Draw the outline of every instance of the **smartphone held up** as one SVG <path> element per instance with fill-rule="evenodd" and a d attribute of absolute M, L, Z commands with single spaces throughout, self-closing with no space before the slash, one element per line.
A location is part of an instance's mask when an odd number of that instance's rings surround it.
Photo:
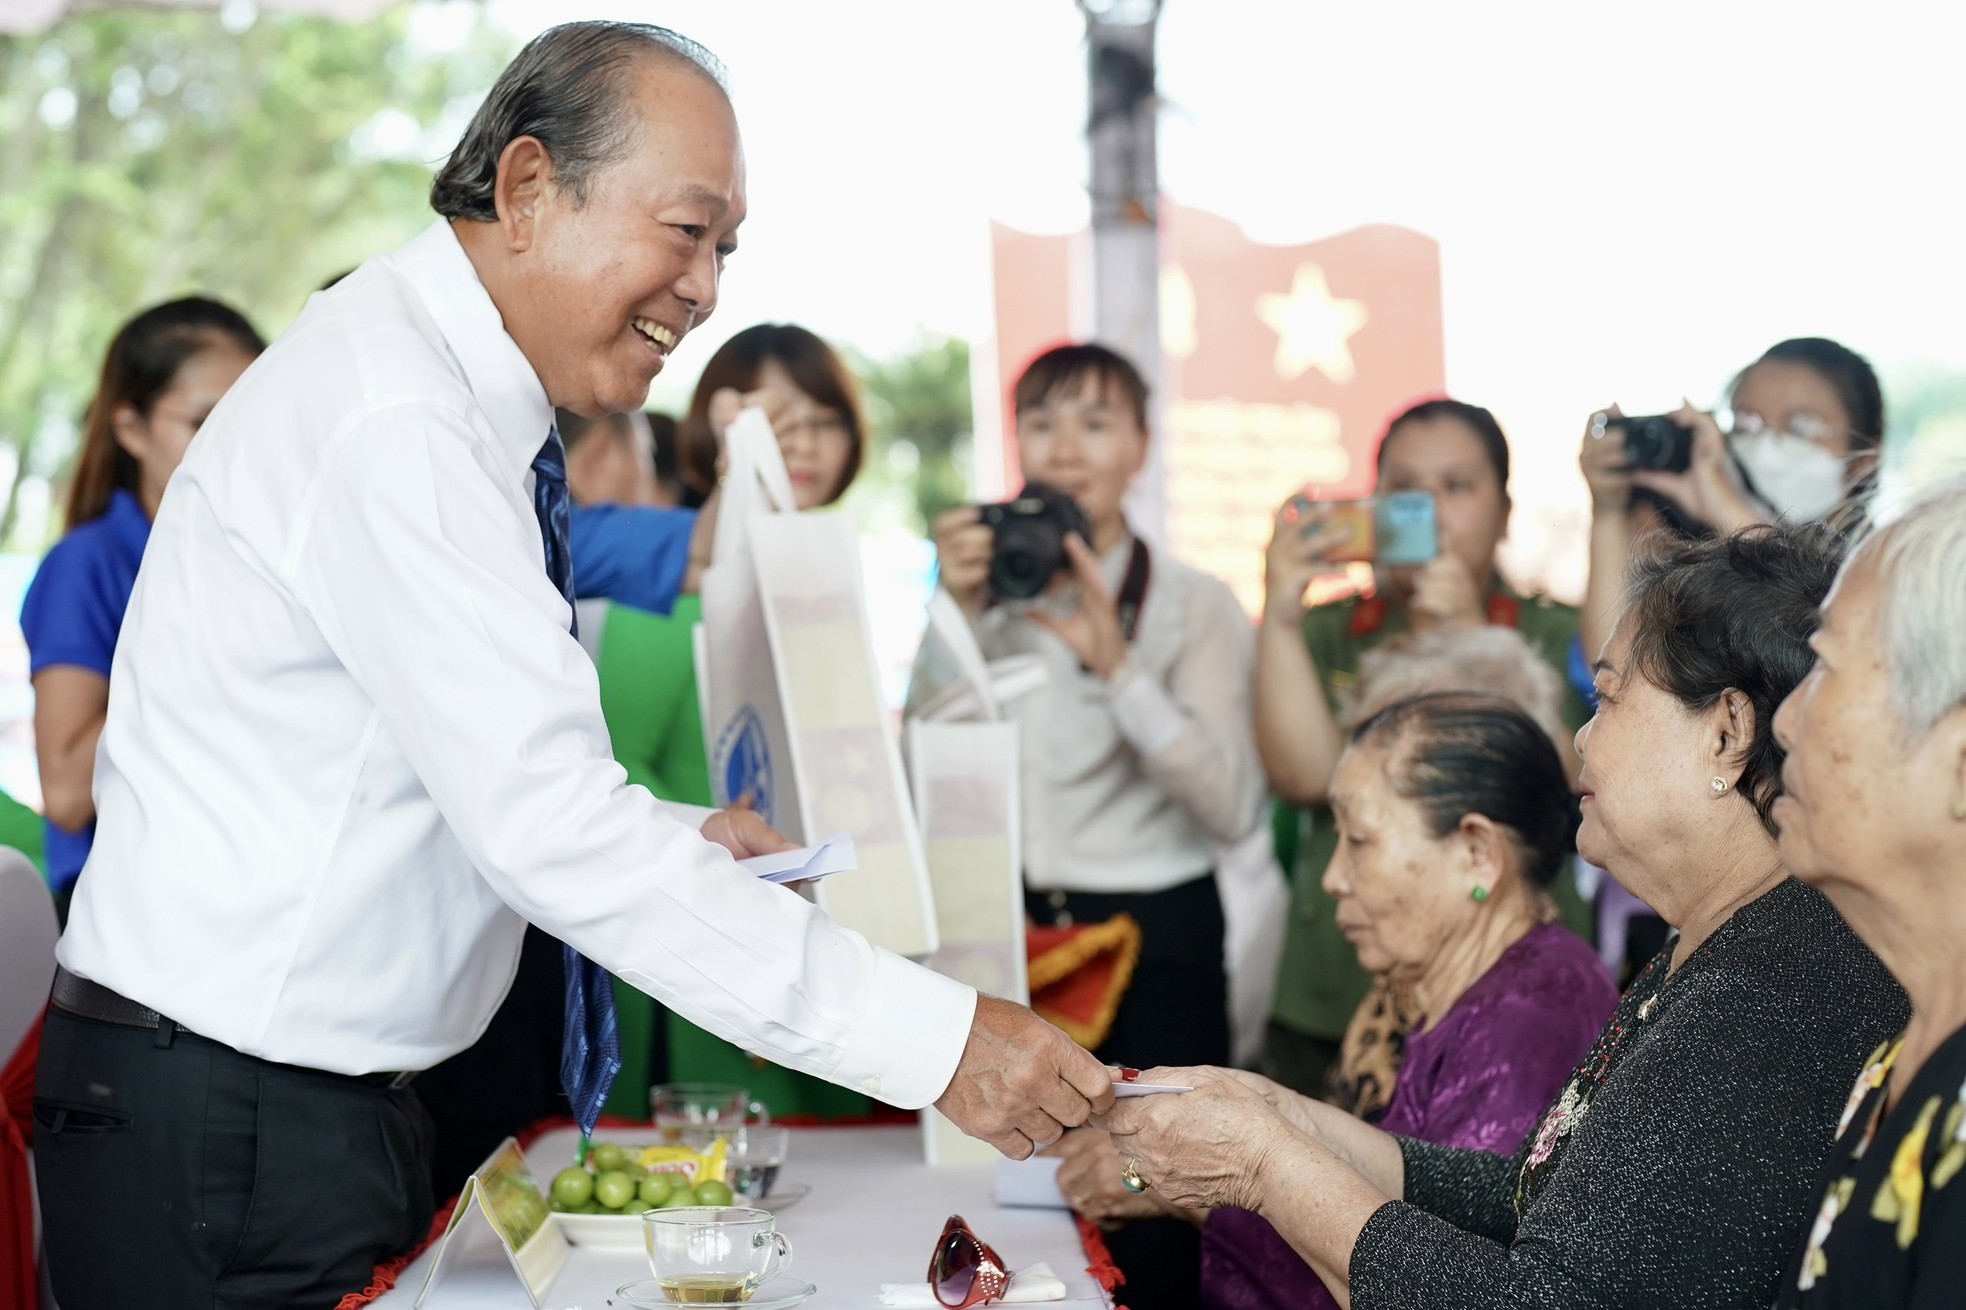
<path fill-rule="evenodd" d="M 1326 564 L 1341 565 L 1361 562 L 1392 567 L 1412 567 L 1428 563 L 1439 555 L 1439 534 L 1435 500 L 1431 492 L 1405 491 L 1353 500 L 1319 501 L 1300 496 L 1291 503 L 1305 536 L 1321 531 L 1329 542 L 1319 555 Z"/>

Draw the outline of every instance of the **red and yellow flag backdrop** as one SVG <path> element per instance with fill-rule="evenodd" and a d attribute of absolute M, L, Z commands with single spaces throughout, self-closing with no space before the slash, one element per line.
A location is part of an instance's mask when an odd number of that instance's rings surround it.
<path fill-rule="evenodd" d="M 1160 404 L 1158 414 L 1167 544 L 1180 558 L 1228 582 L 1252 614 L 1260 607 L 1262 558 L 1274 512 L 1285 498 L 1308 485 L 1327 498 L 1369 494 L 1374 450 L 1387 418 L 1415 399 L 1444 390 L 1439 246 L 1423 234 L 1390 225 L 1367 226 L 1304 245 L 1276 246 L 1254 242 L 1230 221 L 1204 211 L 1169 204 L 1162 227 Z M 1087 328 L 1075 308 L 1086 249 L 1083 236 L 1037 236 L 998 226 L 993 228 L 997 380 L 1008 483 L 1017 486 L 1014 426 L 1006 391 L 1029 358 Z"/>

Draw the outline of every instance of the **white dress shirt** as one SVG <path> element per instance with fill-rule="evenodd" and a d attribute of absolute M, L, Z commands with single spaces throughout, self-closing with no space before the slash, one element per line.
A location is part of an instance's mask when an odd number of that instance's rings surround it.
<path fill-rule="evenodd" d="M 1043 686 L 1006 706 L 1021 727 L 1024 882 L 1030 889 L 1106 893 L 1160 892 L 1210 872 L 1223 848 L 1248 835 L 1261 819 L 1265 786 L 1254 742 L 1251 704 L 1255 634 L 1226 585 L 1156 549 L 1128 660 L 1109 682 L 1089 673 L 1063 639 L 1004 605 L 986 610 L 971 626 L 987 659 L 1036 654 L 1048 675 Z M 917 706 L 933 698 L 955 674 L 936 652 L 932 635 L 918 664 L 909 702 Z M 1119 594 L 1133 546 L 1130 536 L 1105 553 L 1100 564 L 1109 593 Z M 1042 601 L 1053 613 L 1066 613 L 1077 601 L 1070 591 Z"/>
<path fill-rule="evenodd" d="M 956 1069 L 974 1012 L 974 991 L 871 945 L 790 891 L 758 882 L 627 778 L 610 753 L 594 666 L 568 632 L 569 608 L 546 575 L 529 471 L 553 420 L 547 396 L 448 225 L 440 222 L 396 254 L 377 257 L 310 304 L 210 415 L 163 500 L 117 647 L 95 779 L 98 830 L 59 953 L 65 967 L 156 1009 L 190 1030 L 269 1060 L 348 1074 L 425 1068 L 473 1044 L 510 988 L 528 919 L 704 1028 L 787 1065 L 912 1109 L 938 1098 Z"/>

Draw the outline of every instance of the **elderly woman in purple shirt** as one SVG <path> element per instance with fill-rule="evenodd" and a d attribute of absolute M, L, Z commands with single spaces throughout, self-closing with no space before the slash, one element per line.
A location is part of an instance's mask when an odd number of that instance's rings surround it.
<path fill-rule="evenodd" d="M 1423 1141 L 1506 1154 L 1514 1150 L 1559 1090 L 1617 1002 L 1617 992 L 1596 953 L 1557 923 L 1546 891 L 1570 852 L 1577 819 L 1562 763 L 1547 733 L 1509 700 L 1465 692 L 1415 696 L 1383 709 L 1358 727 L 1335 772 L 1330 796 L 1341 839 L 1323 882 L 1338 902 L 1337 922 L 1367 970 L 1391 976 L 1418 1021 L 1411 1032 L 1381 1128 Z M 1322 1281 L 1264 1219 L 1245 1211 L 1219 1208 L 1203 1220 L 1203 1303 L 1215 1310 L 1333 1306 Z M 1095 1216 L 1118 1219 L 1157 1204 L 1150 1192 L 1126 1202 L 1106 1195 L 1116 1174 L 1110 1160 L 1067 1160 L 1059 1179 L 1067 1197 Z"/>

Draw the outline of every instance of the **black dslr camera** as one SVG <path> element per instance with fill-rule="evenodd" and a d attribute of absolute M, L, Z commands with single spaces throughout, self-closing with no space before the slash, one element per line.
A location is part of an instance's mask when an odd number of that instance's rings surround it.
<path fill-rule="evenodd" d="M 1056 574 L 1072 567 L 1064 546 L 1064 536 L 1074 533 L 1089 543 L 1091 534 L 1087 519 L 1077 503 L 1062 492 L 1038 482 L 1029 482 L 1017 497 L 1005 502 L 980 506 L 980 521 L 993 530 L 995 537 L 988 578 L 991 595 L 1000 600 L 1031 600 L 1042 594 Z"/>
<path fill-rule="evenodd" d="M 1682 425 L 1667 416 L 1621 417 L 1611 425 L 1623 430 L 1626 461 L 1629 469 L 1684 473 L 1690 466 L 1694 433 L 1691 428 Z"/>

